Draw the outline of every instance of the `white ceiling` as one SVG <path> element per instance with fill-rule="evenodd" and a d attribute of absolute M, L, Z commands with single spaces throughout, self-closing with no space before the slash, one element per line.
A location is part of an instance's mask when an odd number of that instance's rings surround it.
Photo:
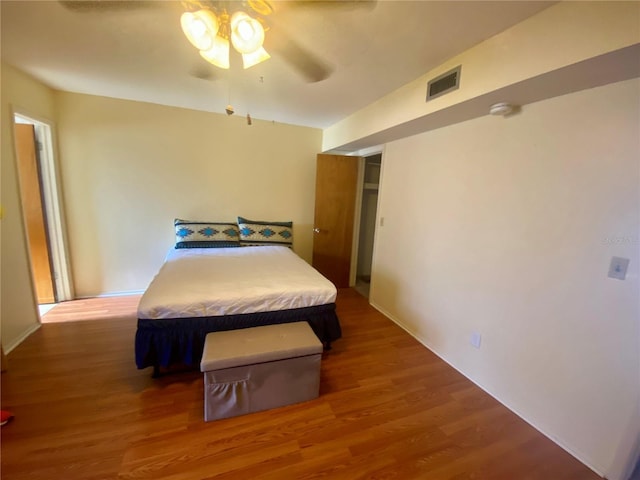
<path fill-rule="evenodd" d="M 93 2 L 68 8 L 58 1 L 11 1 L 1 0 L 1 46 L 2 60 L 59 90 L 141 101 L 220 113 L 231 103 L 239 115 L 250 113 L 253 118 L 323 128 L 327 127 L 434 68 L 447 59 L 458 54 L 549 6 L 555 2 L 513 1 L 368 1 L 352 2 L 272 1 L 275 13 L 268 18 L 270 27 L 264 46 L 273 55 L 270 60 L 247 70 L 242 69 L 240 56 L 232 51 L 231 69 L 225 71 L 209 65 L 187 41 L 180 29 L 181 2 L 167 1 L 141 2 Z M 331 74 L 323 80 L 311 82 L 300 72 L 305 59 L 322 66 Z M 286 62 L 293 51 L 299 53 L 295 63 Z"/>

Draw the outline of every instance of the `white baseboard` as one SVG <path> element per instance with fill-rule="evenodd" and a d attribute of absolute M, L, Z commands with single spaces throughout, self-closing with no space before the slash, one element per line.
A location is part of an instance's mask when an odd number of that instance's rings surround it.
<path fill-rule="evenodd" d="M 17 338 L 6 346 L 3 346 L 6 355 L 14 349 L 23 341 L 30 335 L 41 327 L 41 324 L 38 322 L 30 327 Z M 145 292 L 142 290 L 138 290 L 136 291 L 114 292 L 108 292 L 100 294 L 89 296 L 80 296 L 74 299 L 85 299 L 101 297 L 129 296 L 134 295 L 139 295 Z"/>
<path fill-rule="evenodd" d="M 500 399 L 498 396 L 471 378 L 441 355 L 424 340 L 410 330 L 392 315 L 374 302 L 370 300 L 370 305 L 395 323 L 425 347 L 458 372 L 515 414 L 545 436 L 570 454 L 601 477 L 606 478 L 603 469 L 593 466 L 590 460 L 584 455 L 574 449 L 558 438 L 538 426 L 519 411 Z"/>
<path fill-rule="evenodd" d="M 5 354 L 9 353 L 21 343 L 29 336 L 41 327 L 41 325 L 39 322 L 34 324 L 26 330 L 16 339 L 6 346 L 5 347 Z"/>
<path fill-rule="evenodd" d="M 77 296 L 74 298 L 80 300 L 80 299 L 101 298 L 123 296 L 142 295 L 146 290 L 133 290 L 135 291 L 111 292 L 106 292 L 98 294 L 93 295 L 89 295 Z"/>

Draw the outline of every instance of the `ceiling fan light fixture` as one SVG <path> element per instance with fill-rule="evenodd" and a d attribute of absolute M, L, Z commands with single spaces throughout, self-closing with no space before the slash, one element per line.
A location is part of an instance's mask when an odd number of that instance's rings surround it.
<path fill-rule="evenodd" d="M 244 69 L 249 68 L 271 58 L 267 51 L 261 46 L 259 49 L 251 53 L 243 53 L 242 55 L 243 61 L 243 65 Z"/>
<path fill-rule="evenodd" d="M 231 40 L 235 49 L 240 53 L 245 54 L 250 54 L 258 50 L 262 47 L 264 41 L 265 35 L 264 29 L 261 23 L 244 12 L 238 11 L 233 14 L 230 21 L 231 31 Z"/>
<path fill-rule="evenodd" d="M 230 69 L 229 54 L 229 41 L 221 37 L 217 36 L 213 40 L 213 44 L 211 48 L 207 50 L 201 50 L 200 55 L 210 63 L 220 68 L 226 69 Z"/>
<path fill-rule="evenodd" d="M 181 15 L 181 26 L 184 33 L 191 44 L 200 50 L 209 50 L 213 46 L 219 27 L 219 23 L 217 18 L 211 11 L 203 9 L 195 12 L 186 12 Z"/>
<path fill-rule="evenodd" d="M 189 42 L 199 50 L 202 57 L 210 63 L 220 68 L 230 69 L 230 44 L 243 58 L 243 65 L 245 69 L 267 60 L 270 56 L 263 47 L 265 36 L 265 28 L 262 17 L 254 18 L 244 11 L 236 11 L 230 16 L 228 12 L 226 2 L 221 2 L 221 7 L 215 2 L 191 2 L 200 6 L 200 10 L 194 11 L 188 11 L 182 14 L 181 19 L 182 29 Z M 273 12 L 268 0 L 251 0 L 246 4 L 259 15 L 267 15 Z"/>

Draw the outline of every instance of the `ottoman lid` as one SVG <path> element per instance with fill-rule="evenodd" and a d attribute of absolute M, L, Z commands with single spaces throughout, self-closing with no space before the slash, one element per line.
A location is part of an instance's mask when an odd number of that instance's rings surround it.
<path fill-rule="evenodd" d="M 285 359 L 321 353 L 324 347 L 306 321 L 273 325 L 269 325 L 226 331 L 214 332 L 207 334 L 200 366 L 202 372 Z"/>

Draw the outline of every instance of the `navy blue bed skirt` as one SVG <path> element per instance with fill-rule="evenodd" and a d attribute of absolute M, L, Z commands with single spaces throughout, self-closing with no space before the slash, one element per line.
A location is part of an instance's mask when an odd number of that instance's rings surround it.
<path fill-rule="evenodd" d="M 166 368 L 173 365 L 199 366 L 203 350 L 206 334 L 211 332 L 238 329 L 263 325 L 307 321 L 319 339 L 329 349 L 330 343 L 341 337 L 341 328 L 335 309 L 335 303 L 280 311 L 208 317 L 162 319 L 138 319 L 135 341 L 135 358 L 137 367 L 141 369 L 152 366 Z"/>

